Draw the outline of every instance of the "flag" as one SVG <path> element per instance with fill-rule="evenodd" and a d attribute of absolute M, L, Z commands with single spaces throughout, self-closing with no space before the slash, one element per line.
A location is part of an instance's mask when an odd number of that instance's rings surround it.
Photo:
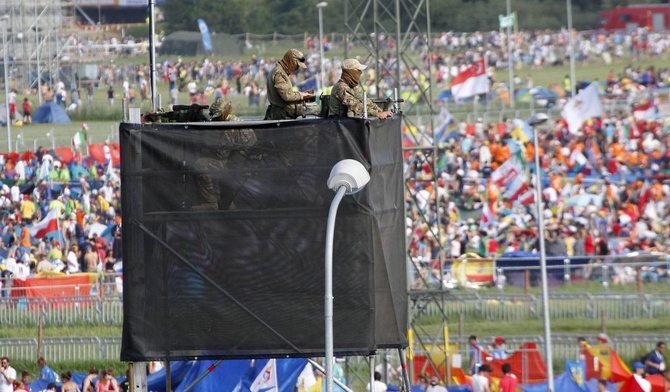
<path fill-rule="evenodd" d="M 506 185 L 507 190 L 504 192 L 503 197 L 508 200 L 512 202 L 516 201 L 520 195 L 526 192 L 529 188 L 525 175 L 517 175 L 511 182 Z"/>
<path fill-rule="evenodd" d="M 644 392 L 643 388 L 640 385 L 638 381 L 635 376 L 636 375 L 632 375 L 628 380 L 623 383 L 619 390 L 621 392 Z"/>
<path fill-rule="evenodd" d="M 528 190 L 520 195 L 519 196 L 517 200 L 519 202 L 523 205 L 528 205 L 534 203 L 535 199 L 535 193 L 532 189 L 528 189 Z"/>
<path fill-rule="evenodd" d="M 587 389 L 585 388 L 586 368 L 586 363 L 583 361 L 576 362 L 574 361 L 566 361 L 566 369 L 569 373 L 574 382 L 582 388 Z"/>
<path fill-rule="evenodd" d="M 435 145 L 445 141 L 451 133 L 451 132 L 455 130 L 455 125 L 453 117 L 447 108 L 443 106 L 439 114 L 435 119 L 435 123 L 439 124 L 436 128 L 434 135 L 434 139 Z"/>
<path fill-rule="evenodd" d="M 451 91 L 454 98 L 457 99 L 465 98 L 489 92 L 489 81 L 486 72 L 486 67 L 484 58 L 482 58 L 459 74 L 452 80 L 451 87 Z"/>
<path fill-rule="evenodd" d="M 88 147 L 89 141 L 86 129 L 82 129 L 73 135 L 71 143 L 73 150 L 77 150 L 85 152 Z"/>
<path fill-rule="evenodd" d="M 644 120 L 653 119 L 656 113 L 656 108 L 652 101 L 648 101 L 647 103 L 635 106 L 632 108 L 634 118 L 637 120 Z"/>
<path fill-rule="evenodd" d="M 511 182 L 515 177 L 524 173 L 524 169 L 522 161 L 519 159 L 518 155 L 513 155 L 495 170 L 491 175 L 491 179 L 497 186 L 502 187 Z"/>
<path fill-rule="evenodd" d="M 480 222 L 480 230 L 482 230 L 492 226 L 496 226 L 495 218 L 488 203 L 484 203 L 482 210 L 482 214 Z"/>
<path fill-rule="evenodd" d="M 602 106 L 596 85 L 592 83 L 587 87 L 583 89 L 574 97 L 567 102 L 561 113 L 562 117 L 567 121 L 569 131 L 574 134 L 578 133 L 582 125 L 587 119 L 601 116 L 603 112 Z"/>
<path fill-rule="evenodd" d="M 198 26 L 199 30 L 201 33 L 204 50 L 207 52 L 212 52 L 213 50 L 211 34 L 210 33 L 207 25 L 204 20 L 200 19 L 197 19 Z"/>
<path fill-rule="evenodd" d="M 253 382 L 250 387 L 250 392 L 278 392 L 278 387 L 276 369 L 276 359 L 270 359 L 262 370 L 258 375 Z"/>
<path fill-rule="evenodd" d="M 510 133 L 510 137 L 511 135 L 514 140 L 517 140 L 524 144 L 533 139 L 533 131 L 528 123 L 520 119 L 514 119 L 513 122 L 514 127 Z"/>
<path fill-rule="evenodd" d="M 40 167 L 39 171 L 39 175 L 37 179 L 37 183 L 41 182 L 42 181 L 47 181 L 49 178 L 50 169 L 50 165 L 48 160 L 43 160 L 42 164 Z"/>
<path fill-rule="evenodd" d="M 105 177 L 106 181 L 113 181 L 117 182 L 119 181 L 119 177 L 113 170 L 112 160 L 111 159 L 108 163 L 106 172 Z"/>
<path fill-rule="evenodd" d="M 516 16 L 515 12 L 507 15 L 500 15 L 498 16 L 499 20 L 500 28 L 511 28 L 514 26 L 515 22 L 515 16 Z"/>
<path fill-rule="evenodd" d="M 312 76 L 297 84 L 296 83 L 296 88 L 301 92 L 306 92 L 304 91 L 311 90 L 316 91 L 318 90 L 318 86 L 317 75 Z"/>
<path fill-rule="evenodd" d="M 47 214 L 45 218 L 41 221 L 35 224 L 29 229 L 32 236 L 38 239 L 45 237 L 48 233 L 59 230 L 58 213 L 58 208 L 52 208 Z"/>

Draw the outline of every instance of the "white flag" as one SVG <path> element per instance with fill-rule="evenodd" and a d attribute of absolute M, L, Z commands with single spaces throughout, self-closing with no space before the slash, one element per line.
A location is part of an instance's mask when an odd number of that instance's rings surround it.
<path fill-rule="evenodd" d="M 587 119 L 602 116 L 603 110 L 598 92 L 597 86 L 593 83 L 583 89 L 574 97 L 567 102 L 561 114 L 563 118 L 567 121 L 570 133 L 577 134 L 579 131 L 582 125 Z"/>
<path fill-rule="evenodd" d="M 277 378 L 276 369 L 276 359 L 270 359 L 262 370 L 258 375 L 253 382 L 250 387 L 250 392 L 277 392 L 278 390 Z"/>

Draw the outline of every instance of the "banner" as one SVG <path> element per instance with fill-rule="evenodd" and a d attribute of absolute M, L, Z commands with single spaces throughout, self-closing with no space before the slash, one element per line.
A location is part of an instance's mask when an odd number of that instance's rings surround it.
<path fill-rule="evenodd" d="M 515 22 L 516 13 L 515 12 L 508 15 L 500 15 L 498 16 L 499 20 L 500 28 L 511 28 L 514 26 Z"/>
<path fill-rule="evenodd" d="M 202 36 L 202 40 L 205 52 L 212 52 L 213 50 L 212 42 L 210 33 L 207 25 L 203 19 L 197 19 L 199 30 Z"/>

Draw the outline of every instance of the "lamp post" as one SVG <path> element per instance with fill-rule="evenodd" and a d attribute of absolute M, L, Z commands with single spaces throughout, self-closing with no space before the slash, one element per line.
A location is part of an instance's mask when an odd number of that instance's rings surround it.
<path fill-rule="evenodd" d="M 536 192 L 536 210 L 538 226 L 538 232 L 540 260 L 543 313 L 544 339 L 545 341 L 545 357 L 547 372 L 547 391 L 554 392 L 553 365 L 551 341 L 551 333 L 549 312 L 547 274 L 546 257 L 544 238 L 544 226 L 543 213 L 541 205 L 541 182 L 538 135 L 537 126 L 548 121 L 548 116 L 543 113 L 537 113 L 530 118 L 528 122 L 533 129 L 534 149 L 535 184 Z"/>
<path fill-rule="evenodd" d="M 5 101 L 6 117 L 7 139 L 8 152 L 12 152 L 11 143 L 11 122 L 9 104 L 9 89 L 8 66 L 8 61 L 7 32 L 7 22 L 10 18 L 8 14 L 4 14 L 6 15 L 0 16 L 0 22 L 2 22 L 2 32 L 3 54 L 4 79 L 5 91 Z"/>
<path fill-rule="evenodd" d="M 333 331 L 333 307 L 332 280 L 333 260 L 332 262 L 334 229 L 337 210 L 342 199 L 346 195 L 350 195 L 362 190 L 369 181 L 370 177 L 366 169 L 360 162 L 350 159 L 346 159 L 337 163 L 332 169 L 326 185 L 337 193 L 331 203 L 327 223 L 325 249 L 325 304 L 324 308 L 325 328 L 325 362 L 326 384 L 325 392 L 333 392 L 333 360 L 334 354 Z"/>
<path fill-rule="evenodd" d="M 571 96 L 575 97 L 576 91 L 576 86 L 575 63 L 575 50 L 573 37 L 572 32 L 572 0 L 567 0 L 566 3 L 567 13 L 568 35 L 568 39 L 570 51 L 569 62 L 570 70 L 571 92 Z"/>
<path fill-rule="evenodd" d="M 325 85 L 324 79 L 325 75 L 324 60 L 324 56 L 323 33 L 323 26 L 322 9 L 327 6 L 327 2 L 321 2 L 316 5 L 318 10 L 319 30 L 319 36 L 320 58 L 320 88 L 321 92 L 323 92 Z"/>

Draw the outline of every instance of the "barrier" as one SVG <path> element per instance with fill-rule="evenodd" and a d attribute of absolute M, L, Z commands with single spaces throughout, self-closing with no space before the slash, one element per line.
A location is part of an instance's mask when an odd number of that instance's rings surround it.
<path fill-rule="evenodd" d="M 610 319 L 627 319 L 664 317 L 670 315 L 670 294 L 665 293 L 653 294 L 616 294 L 612 293 L 592 294 L 586 292 L 576 293 L 549 293 L 549 311 L 552 319 L 597 319 L 604 316 Z M 538 318 L 542 316 L 542 307 L 541 300 L 531 294 L 497 294 L 459 293 L 449 295 L 443 307 L 437 304 L 428 302 L 420 315 L 430 317 L 436 317 L 441 316 L 441 307 L 447 318 L 452 318 L 462 314 L 466 317 L 478 317 L 491 321 L 500 321 L 523 320 Z"/>
<path fill-rule="evenodd" d="M 46 337 L 43 339 L 44 349 L 44 357 L 52 359 L 57 357 L 59 361 L 78 361 L 84 359 L 96 360 L 100 359 L 101 347 L 101 341 L 96 337 Z"/>

